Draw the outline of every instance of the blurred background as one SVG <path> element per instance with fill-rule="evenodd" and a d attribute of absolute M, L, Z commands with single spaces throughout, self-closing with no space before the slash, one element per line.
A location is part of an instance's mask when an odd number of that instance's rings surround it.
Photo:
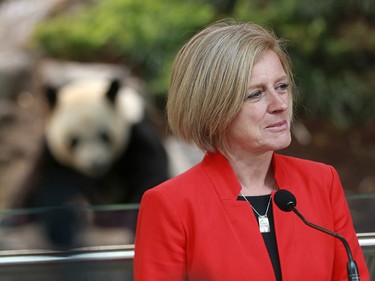
<path fill-rule="evenodd" d="M 375 2 L 371 0 L 250 0 L 7 0 L 0 0 L 0 211 L 0 219 L 23 215 L 26 210 L 12 210 L 10 204 L 19 191 L 22 183 L 34 162 L 43 138 L 45 121 L 48 115 L 42 90 L 45 84 L 61 85 L 68 81 L 88 76 L 99 77 L 124 76 L 129 77 L 141 84 L 147 99 L 155 109 L 155 125 L 167 144 L 170 137 L 165 123 L 164 108 L 172 60 L 183 43 L 201 28 L 214 21 L 225 18 L 233 18 L 240 21 L 252 21 L 269 27 L 280 37 L 285 39 L 291 56 L 298 90 L 292 145 L 281 153 L 323 162 L 334 166 L 339 172 L 358 233 L 375 233 L 375 10 Z M 0 249 L 6 257 L 24 256 L 34 250 L 51 252 L 44 242 L 40 229 L 28 226 L 16 227 L 0 226 Z M 82 246 L 120 246 L 132 244 L 132 236 L 112 228 L 97 232 L 91 229 L 85 232 Z M 177 141 L 183 170 L 200 160 L 201 152 Z M 136 211 L 137 205 L 104 206 L 90 206 L 89 212 L 113 212 L 117 215 L 122 212 Z M 0 276 L 0 280 L 30 280 L 30 267 L 23 267 L 26 273 L 17 279 L 15 274 L 20 272 L 11 260 L 7 277 Z M 94 273 L 90 277 L 77 274 L 80 279 L 101 280 L 105 275 Z M 131 280 L 131 273 L 117 272 L 113 267 L 111 273 L 116 272 L 122 280 Z M 374 252 L 373 248 L 368 258 L 371 269 L 375 271 Z M 43 280 L 43 276 L 35 267 L 34 275 Z M 29 252 L 8 252 L 12 250 L 29 250 Z M 173 151 L 174 146 L 168 145 L 167 150 Z M 59 272 L 69 272 L 64 266 Z M 50 275 L 63 277 L 54 271 Z"/>

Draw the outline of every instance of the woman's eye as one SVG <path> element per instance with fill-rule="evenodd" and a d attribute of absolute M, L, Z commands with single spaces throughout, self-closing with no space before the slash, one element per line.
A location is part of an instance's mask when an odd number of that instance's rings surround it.
<path fill-rule="evenodd" d="M 288 89 L 289 85 L 288 83 L 283 83 L 279 84 L 276 88 L 277 90 L 284 91 Z"/>
<path fill-rule="evenodd" d="M 247 98 L 248 100 L 253 101 L 260 99 L 262 95 L 262 91 L 258 90 L 259 91 L 256 91 L 248 95 Z"/>

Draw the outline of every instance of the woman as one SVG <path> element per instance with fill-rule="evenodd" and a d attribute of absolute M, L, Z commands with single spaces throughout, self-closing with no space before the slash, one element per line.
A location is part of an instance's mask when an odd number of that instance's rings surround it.
<path fill-rule="evenodd" d="M 200 281 L 257 280 L 312 281 L 347 280 L 346 266 L 347 256 L 341 241 L 308 227 L 295 214 L 282 212 L 274 205 L 273 196 L 278 189 L 288 189 L 296 196 L 299 203 L 298 209 L 309 220 L 341 234 L 348 240 L 361 275 L 361 280 L 369 280 L 369 275 L 356 235 L 340 181 L 334 168 L 323 164 L 279 155 L 274 152 L 288 146 L 291 141 L 290 126 L 292 115 L 292 100 L 293 80 L 289 59 L 280 42 L 271 32 L 256 24 L 220 22 L 204 29 L 187 42 L 179 52 L 174 62 L 167 106 L 168 121 L 172 132 L 189 142 L 193 142 L 206 152 L 204 159 L 188 171 L 146 192 L 141 202 L 135 244 L 134 276 L 136 281 L 174 281 L 187 280 Z"/>

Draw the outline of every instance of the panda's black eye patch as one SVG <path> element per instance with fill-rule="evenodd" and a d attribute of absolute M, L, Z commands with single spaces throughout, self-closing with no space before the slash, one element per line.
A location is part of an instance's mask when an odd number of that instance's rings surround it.
<path fill-rule="evenodd" d="M 99 139 L 106 144 L 110 145 L 112 142 L 112 140 L 110 134 L 109 135 L 108 131 L 103 130 L 98 133 Z"/>
<path fill-rule="evenodd" d="M 78 146 L 80 141 L 78 137 L 72 136 L 69 140 L 68 145 L 69 149 L 73 150 Z"/>

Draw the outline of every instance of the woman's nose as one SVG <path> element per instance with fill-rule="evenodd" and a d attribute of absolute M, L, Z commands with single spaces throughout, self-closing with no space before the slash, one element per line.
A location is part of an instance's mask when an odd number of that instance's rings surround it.
<path fill-rule="evenodd" d="M 279 93 L 276 91 L 270 91 L 268 96 L 269 100 L 269 109 L 271 112 L 280 111 L 284 111 L 288 109 L 289 103 L 289 94 L 287 93 Z"/>

